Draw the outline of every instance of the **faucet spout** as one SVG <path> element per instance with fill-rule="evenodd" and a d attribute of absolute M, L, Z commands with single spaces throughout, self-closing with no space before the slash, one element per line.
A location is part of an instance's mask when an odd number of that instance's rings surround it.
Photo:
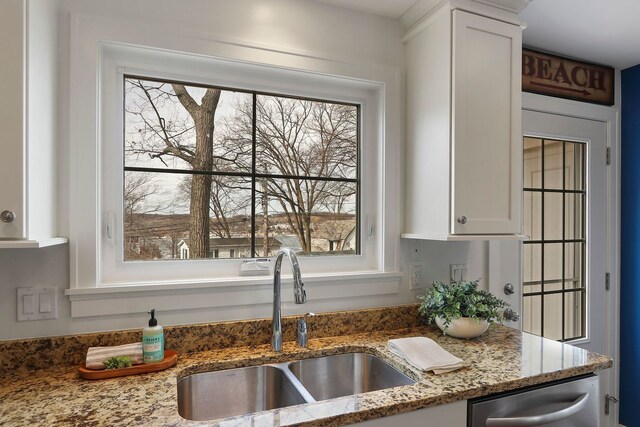
<path fill-rule="evenodd" d="M 282 329 L 281 306 L 281 278 L 282 260 L 286 255 L 289 260 L 293 274 L 294 290 L 294 298 L 296 304 L 302 304 L 306 302 L 306 294 L 302 280 L 299 264 L 295 254 L 290 248 L 281 248 L 278 253 L 275 261 L 273 287 L 273 305 L 272 328 L 272 346 L 274 351 L 278 352 L 282 351 Z"/>

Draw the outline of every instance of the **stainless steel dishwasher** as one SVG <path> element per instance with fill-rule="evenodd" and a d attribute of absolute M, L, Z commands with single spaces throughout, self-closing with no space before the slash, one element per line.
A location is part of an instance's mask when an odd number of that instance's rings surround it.
<path fill-rule="evenodd" d="M 594 374 L 552 383 L 544 386 L 536 387 L 470 400 L 468 404 L 468 427 L 514 427 L 537 426 L 588 427 L 599 427 L 598 379 Z"/>

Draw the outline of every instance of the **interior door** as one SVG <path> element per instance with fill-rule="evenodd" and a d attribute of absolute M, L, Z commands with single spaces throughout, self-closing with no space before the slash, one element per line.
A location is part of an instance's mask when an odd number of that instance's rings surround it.
<path fill-rule="evenodd" d="M 608 174 L 606 161 L 607 122 L 523 109 L 523 214 L 524 234 L 532 236 L 524 242 L 489 242 L 489 290 L 505 299 L 520 315 L 520 323 L 507 322 L 506 324 L 532 333 L 561 341 L 603 354 L 609 354 L 607 345 L 613 337 L 608 336 L 615 327 L 607 321 L 610 317 L 605 286 L 605 271 L 610 251 L 607 218 Z M 617 426 L 616 409 L 606 418 L 604 414 L 604 395 L 616 393 L 616 383 L 613 369 L 597 372 L 600 382 L 601 426 Z M 551 371 L 563 367 L 563 359 L 544 360 L 537 354 L 529 354 L 531 360 L 538 360 L 544 369 Z M 503 288 L 507 282 L 512 283 L 515 293 L 506 296 Z"/>
<path fill-rule="evenodd" d="M 606 125 L 602 122 L 539 112 L 523 110 L 524 157 L 524 231 L 531 239 L 522 243 L 522 286 L 521 290 L 522 330 L 552 339 L 566 342 L 600 353 L 606 353 L 605 300 L 606 230 Z"/>

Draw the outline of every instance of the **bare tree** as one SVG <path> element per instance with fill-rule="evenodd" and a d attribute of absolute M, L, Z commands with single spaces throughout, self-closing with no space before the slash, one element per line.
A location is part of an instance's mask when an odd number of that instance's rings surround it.
<path fill-rule="evenodd" d="M 254 185 L 257 197 L 261 197 L 264 212 L 262 224 L 267 242 L 269 226 L 267 215 L 284 213 L 289 228 L 297 237 L 304 251 L 312 251 L 312 220 L 314 212 L 352 213 L 356 207 L 345 208 L 350 202 L 353 207 L 356 184 L 312 178 L 354 179 L 357 172 L 357 108 L 353 106 L 281 97 L 258 95 L 255 107 L 251 96 L 238 101 L 234 115 L 222 118 L 215 118 L 222 92 L 214 88 L 202 88 L 130 78 L 126 80 L 127 100 L 127 120 L 134 123 L 129 133 L 125 152 L 127 161 L 147 167 L 170 167 L 192 171 L 180 186 L 189 207 L 189 225 L 190 253 L 192 258 L 203 258 L 209 255 L 210 233 L 225 239 L 253 232 L 246 226 L 252 199 L 248 179 L 232 175 L 239 173 L 251 174 L 257 161 L 267 175 L 285 175 L 281 178 L 262 177 L 259 185 Z M 254 154 L 254 131 L 256 137 Z"/>
<path fill-rule="evenodd" d="M 141 138 L 128 146 L 130 153 L 147 154 L 152 159 L 159 159 L 165 164 L 164 157 L 174 157 L 183 161 L 196 171 L 207 172 L 212 171 L 214 156 L 213 137 L 215 128 L 214 120 L 221 93 L 220 89 L 207 88 L 199 103 L 193 98 L 184 85 L 129 79 L 129 91 L 135 91 L 139 102 L 127 105 L 127 112 L 136 115 L 144 125 L 139 130 Z M 209 255 L 209 201 L 211 190 L 212 177 L 208 174 L 195 174 L 191 177 L 190 200 L 190 220 L 189 225 L 190 251 L 192 258 L 203 258 Z M 175 104 L 177 100 L 184 109 L 190 119 L 165 106 L 169 104 Z M 164 117 L 168 113 L 173 116 Z"/>
<path fill-rule="evenodd" d="M 312 252 L 312 214 L 337 193 L 345 200 L 355 194 L 355 185 L 345 185 L 341 182 L 302 178 L 312 177 L 355 178 L 357 157 L 357 109 L 351 106 L 280 97 L 258 96 L 256 108 L 256 131 L 257 157 L 266 167 L 271 174 L 289 176 L 282 179 L 268 178 L 267 197 L 278 202 L 280 208 L 286 215 L 289 225 L 299 240 L 303 251 Z M 237 119 L 247 128 L 252 127 L 253 105 L 246 103 L 239 106 L 240 115 Z"/>
<path fill-rule="evenodd" d="M 209 202 L 210 210 L 210 226 L 211 234 L 221 238 L 229 238 L 245 233 L 247 218 L 250 214 L 251 204 L 251 185 L 246 178 L 240 178 L 222 175 L 213 175 Z M 182 201 L 190 202 L 191 175 L 185 178 L 180 185 L 179 193 Z"/>
<path fill-rule="evenodd" d="M 151 242 L 153 238 L 160 237 L 148 225 L 148 217 L 165 211 L 171 208 L 171 202 L 158 203 L 160 191 L 157 186 L 152 183 L 151 176 L 146 174 L 125 174 L 124 197 L 124 233 L 125 237 L 124 254 L 125 260 L 148 259 L 156 259 L 162 257 L 157 244 Z"/>
<path fill-rule="evenodd" d="M 348 239 L 352 234 L 356 226 L 355 215 L 355 209 L 353 188 L 347 186 L 342 182 L 332 182 L 327 189 L 327 194 L 322 201 L 323 211 L 327 213 L 322 220 L 318 220 L 318 235 L 326 239 L 330 242 L 330 248 L 335 251 L 340 251 L 344 250 Z"/>

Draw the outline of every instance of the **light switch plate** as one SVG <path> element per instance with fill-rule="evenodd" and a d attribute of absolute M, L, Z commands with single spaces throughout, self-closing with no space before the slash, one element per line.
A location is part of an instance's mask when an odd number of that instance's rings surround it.
<path fill-rule="evenodd" d="M 450 283 L 456 282 L 460 282 L 466 280 L 467 274 L 468 264 L 450 264 Z"/>
<path fill-rule="evenodd" d="M 42 288 L 17 288 L 17 321 L 25 321 L 49 319 L 57 319 L 57 287 L 44 287 Z"/>
<path fill-rule="evenodd" d="M 22 295 L 23 313 L 28 315 L 35 314 L 35 295 L 31 294 L 27 294 L 29 295 Z"/>

